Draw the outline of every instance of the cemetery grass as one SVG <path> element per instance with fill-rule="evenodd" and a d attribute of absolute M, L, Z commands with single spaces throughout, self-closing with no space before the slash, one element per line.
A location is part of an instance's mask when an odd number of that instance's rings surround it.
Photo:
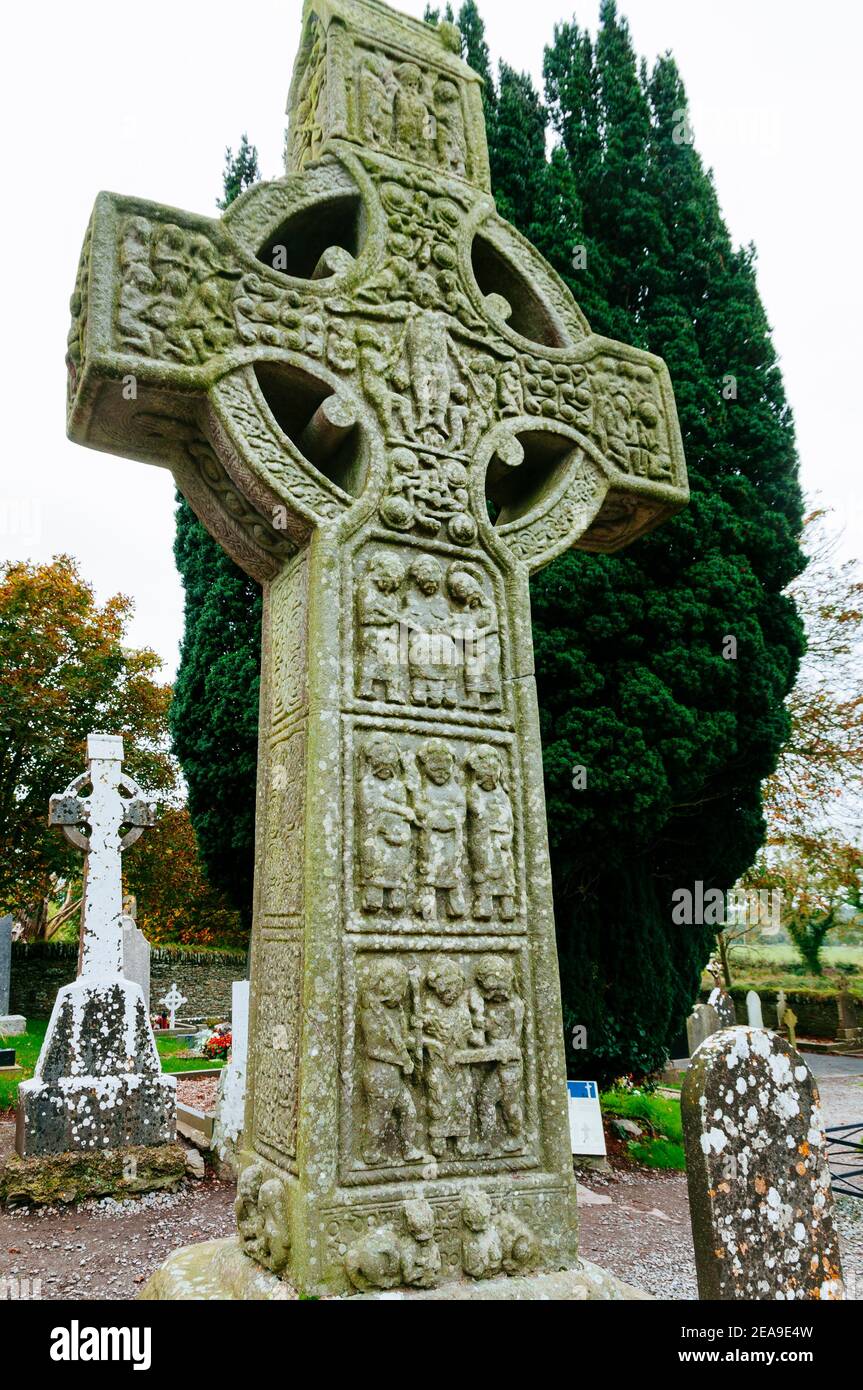
<path fill-rule="evenodd" d="M 186 1041 L 182 1038 L 161 1038 L 157 1035 L 156 1039 L 157 1047 L 162 1063 L 162 1069 L 164 1073 L 175 1074 L 198 1070 L 220 1071 L 226 1063 L 222 1060 L 206 1058 L 199 1055 L 189 1056 Z"/>
<path fill-rule="evenodd" d="M 29 1020 L 26 1033 L 7 1039 L 0 1038 L 0 1045 L 15 1048 L 17 1063 L 23 1067 L 23 1072 L 14 1077 L 0 1077 L 0 1112 L 16 1108 L 19 1082 L 32 1077 L 47 1028 L 47 1021 Z M 185 1040 L 176 1038 L 157 1039 L 157 1046 L 162 1063 L 163 1072 L 171 1074 L 203 1070 L 218 1072 L 226 1065 L 222 1060 L 213 1060 L 202 1057 L 186 1057 L 175 1055 L 185 1050 Z"/>
<path fill-rule="evenodd" d="M 12 1037 L 7 1040 L 0 1037 L 0 1046 L 14 1047 L 16 1054 L 16 1063 L 23 1068 L 23 1072 L 14 1077 L 0 1077 L 0 1112 L 16 1107 L 19 1081 L 31 1078 L 35 1067 L 47 1027 L 47 1021 L 39 1021 L 29 1020 L 27 1032 Z"/>
<path fill-rule="evenodd" d="M 601 1103 L 604 1116 L 609 1117 L 615 1115 L 638 1122 L 645 1131 L 643 1137 L 625 1142 L 621 1154 L 644 1167 L 676 1171 L 685 1169 L 680 1103 L 678 1099 L 638 1091 L 630 1092 L 613 1090 L 602 1094 Z"/>

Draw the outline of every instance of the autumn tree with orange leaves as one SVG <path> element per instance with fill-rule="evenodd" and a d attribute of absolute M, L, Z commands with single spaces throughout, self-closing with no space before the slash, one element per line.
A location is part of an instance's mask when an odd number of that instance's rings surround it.
<path fill-rule="evenodd" d="M 158 825 L 124 856 L 125 887 L 138 896 L 139 920 L 152 941 L 192 944 L 237 944 L 238 920 L 203 877 L 188 816 L 179 802 L 179 773 L 170 751 L 167 720 L 172 688 L 158 679 L 161 662 L 155 651 L 128 647 L 125 639 L 133 608 L 130 598 L 116 594 L 101 606 L 72 558 L 60 555 L 50 564 L 8 563 L 0 566 L 0 913 L 12 913 L 30 940 L 49 934 L 49 910 L 63 884 L 74 922 L 75 894 L 80 894 L 81 856 L 47 820 L 48 799 L 86 768 L 86 735 L 100 731 L 124 736 L 124 768 L 148 791 L 163 799 Z"/>

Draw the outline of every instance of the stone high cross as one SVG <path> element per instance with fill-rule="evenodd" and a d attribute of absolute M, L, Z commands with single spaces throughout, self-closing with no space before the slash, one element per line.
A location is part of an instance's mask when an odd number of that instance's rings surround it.
<path fill-rule="evenodd" d="M 155 823 L 154 809 L 134 780 L 122 771 L 123 738 L 92 733 L 87 740 L 88 768 L 62 792 L 51 797 L 49 804 L 49 824 L 59 826 L 72 844 L 85 852 L 82 920 L 78 976 L 106 976 L 123 974 L 123 906 L 121 852 L 139 838 L 145 828 Z M 91 789 L 89 796 L 78 795 L 88 783 Z M 90 825 L 89 837 L 79 827 Z"/>
<path fill-rule="evenodd" d="M 687 502 L 686 474 L 669 375 L 659 358 L 595 336 L 566 287 L 526 240 L 497 215 L 491 193 L 479 78 L 461 60 L 454 26 L 427 27 L 372 0 L 307 0 L 291 95 L 286 177 L 248 189 L 218 221 L 120 195 L 98 196 L 80 262 L 69 342 L 69 436 L 80 444 L 169 467 L 193 509 L 230 556 L 263 586 L 265 599 L 246 1145 L 238 1215 L 244 1249 L 310 1292 L 380 1287 L 574 1265 L 577 1251 L 561 1017 L 530 625 L 528 576 L 570 547 L 610 553 L 635 540 Z"/>

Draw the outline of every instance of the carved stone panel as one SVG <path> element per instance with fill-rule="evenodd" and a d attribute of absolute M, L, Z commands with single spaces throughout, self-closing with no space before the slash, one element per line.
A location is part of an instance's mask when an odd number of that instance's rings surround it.
<path fill-rule="evenodd" d="M 456 1172 L 484 1171 L 501 1163 L 517 1167 L 535 1166 L 535 1125 L 529 1083 L 532 1072 L 532 1034 L 528 1017 L 529 984 L 525 953 L 517 942 L 480 938 L 473 944 L 462 938 L 438 950 L 426 942 L 358 951 L 348 970 L 344 1022 L 344 1068 L 350 1078 L 343 1117 L 343 1145 L 346 1181 L 381 1181 L 393 1176 L 420 1179 Z"/>
<path fill-rule="evenodd" d="M 254 1145 L 262 1156 L 291 1165 L 296 1153 L 299 1039 L 301 1020 L 302 947 L 300 941 L 264 935 L 260 943 L 256 971 L 259 992 L 255 1025 L 256 1046 L 254 1056 Z"/>
<path fill-rule="evenodd" d="M 524 930 L 524 889 L 519 801 L 513 773 L 511 740 L 434 724 L 424 729 L 358 721 L 350 732 L 346 786 L 346 874 L 354 889 L 354 906 L 348 930 L 423 930 L 433 934 L 476 928 L 508 932 Z"/>
<path fill-rule="evenodd" d="M 353 695 L 360 703 L 377 702 L 399 707 L 412 713 L 449 713 L 500 716 L 503 710 L 504 652 L 506 641 L 496 590 L 485 563 L 462 555 L 453 547 L 434 547 L 421 552 L 405 544 L 370 543 L 356 555 L 353 570 L 355 681 Z"/>
<path fill-rule="evenodd" d="M 262 867 L 261 912 L 264 918 L 299 916 L 303 906 L 304 783 L 306 729 L 303 723 L 284 738 L 274 741 L 268 764 L 268 781 L 264 839 L 264 854 Z"/>

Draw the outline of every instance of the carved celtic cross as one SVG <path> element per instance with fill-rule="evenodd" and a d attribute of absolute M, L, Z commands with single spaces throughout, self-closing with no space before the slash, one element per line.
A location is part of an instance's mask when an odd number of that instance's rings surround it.
<path fill-rule="evenodd" d="M 123 975 L 123 909 L 121 853 L 141 836 L 145 828 L 155 824 L 155 810 L 133 778 L 122 772 L 123 746 L 122 737 L 92 734 L 87 739 L 88 768 L 63 791 L 49 798 L 49 824 L 61 827 L 66 838 L 85 853 L 82 920 L 79 953 L 79 976 L 88 977 Z M 89 784 L 90 795 L 79 795 Z M 80 827 L 89 826 L 89 837 Z"/>
<path fill-rule="evenodd" d="M 237 1221 L 245 1251 L 310 1291 L 412 1286 L 573 1264 L 576 1240 L 561 1019 L 531 640 L 528 575 L 571 546 L 610 552 L 640 536 L 687 501 L 685 469 L 670 382 L 659 358 L 595 336 L 566 288 L 535 250 L 497 215 L 490 190 L 479 78 L 459 59 L 457 30 L 424 26 L 372 0 L 308 0 L 291 94 L 287 177 L 249 189 L 217 222 L 111 193 L 98 197 L 79 268 L 69 346 L 69 435 L 90 446 L 170 467 L 198 517 L 265 592 L 250 1036 L 250 1087 Z"/>

